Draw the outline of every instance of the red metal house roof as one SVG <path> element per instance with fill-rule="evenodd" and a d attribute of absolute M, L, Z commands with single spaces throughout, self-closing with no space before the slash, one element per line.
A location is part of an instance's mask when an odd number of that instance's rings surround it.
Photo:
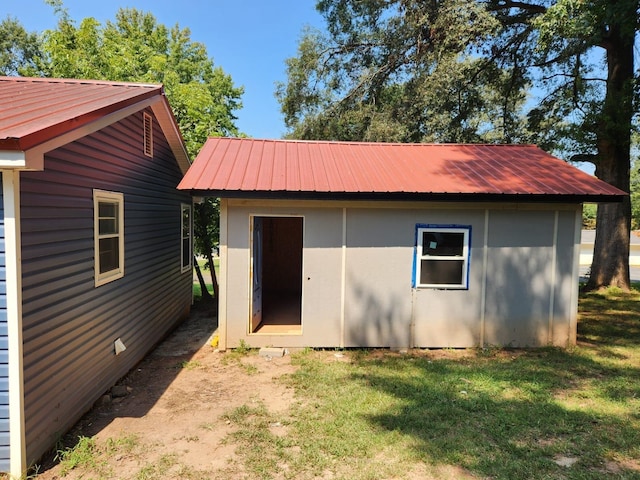
<path fill-rule="evenodd" d="M 476 198 L 491 200 L 590 201 L 619 201 L 626 193 L 531 145 L 394 144 L 345 142 L 268 140 L 228 138 L 209 138 L 178 187 L 196 194 L 225 197 L 272 198 L 404 199 L 461 200 Z"/>
<path fill-rule="evenodd" d="M 141 109 L 152 105 L 163 129 L 172 131 L 165 132 L 179 161 L 188 165 L 188 158 L 176 123 L 164 94 L 162 85 L 151 84 L 65 79 L 12 77 L 0 77 L 0 151 L 25 151 L 119 111 L 139 104 Z M 156 112 L 159 104 L 161 108 Z"/>

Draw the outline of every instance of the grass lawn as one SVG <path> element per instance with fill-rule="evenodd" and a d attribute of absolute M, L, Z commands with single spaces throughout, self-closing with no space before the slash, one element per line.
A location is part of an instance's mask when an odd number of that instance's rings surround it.
<path fill-rule="evenodd" d="M 213 294 L 213 287 L 211 283 L 211 274 L 208 268 L 206 268 L 206 260 L 202 257 L 197 257 L 197 261 L 201 272 L 205 280 L 206 287 L 211 294 Z M 199 282 L 194 281 L 193 288 L 193 293 L 195 302 L 196 301 L 200 300 L 202 296 L 202 291 Z M 214 265 L 216 276 L 219 276 L 219 258 L 215 256 L 214 261 Z"/>
<path fill-rule="evenodd" d="M 507 479 L 640 479 L 640 291 L 629 294 L 613 291 L 583 295 L 580 300 L 579 346 L 569 349 L 506 350 L 500 349 L 414 351 L 404 355 L 383 351 L 320 352 L 309 350 L 294 354 L 293 361 L 300 369 L 281 380 L 295 390 L 298 401 L 288 412 L 274 414 L 255 402 L 226 413 L 224 418 L 237 428 L 232 436 L 240 445 L 246 470 L 257 478 L 268 478 L 280 471 L 278 478 L 319 478 L 368 479 L 397 478 L 455 479 L 476 478 Z M 286 434 L 274 432 L 273 424 L 283 425 Z"/>

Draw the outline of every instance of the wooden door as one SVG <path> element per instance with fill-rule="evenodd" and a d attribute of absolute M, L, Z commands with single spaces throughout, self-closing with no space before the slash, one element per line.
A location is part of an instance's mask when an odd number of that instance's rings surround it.
<path fill-rule="evenodd" d="M 262 273 L 263 263 L 263 222 L 261 217 L 253 217 L 252 252 L 251 268 L 252 280 L 251 322 L 250 327 L 250 332 L 255 332 L 262 321 L 263 299 L 263 288 L 262 283 L 263 277 Z"/>

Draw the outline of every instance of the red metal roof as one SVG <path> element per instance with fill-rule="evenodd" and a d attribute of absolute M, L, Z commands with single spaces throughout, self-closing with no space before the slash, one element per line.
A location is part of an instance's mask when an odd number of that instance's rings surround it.
<path fill-rule="evenodd" d="M 401 144 L 241 139 L 235 138 L 209 138 L 178 187 L 196 194 L 226 197 L 269 197 L 328 198 L 438 198 L 456 195 L 461 198 L 494 196 L 533 197 L 542 200 L 604 201 L 619 201 L 626 193 L 531 145 L 421 144 Z"/>
<path fill-rule="evenodd" d="M 156 95 L 163 95 L 162 85 L 80 80 L 14 77 L 0 77 L 0 150 L 18 150 L 23 151 L 90 122 L 98 118 Z"/>

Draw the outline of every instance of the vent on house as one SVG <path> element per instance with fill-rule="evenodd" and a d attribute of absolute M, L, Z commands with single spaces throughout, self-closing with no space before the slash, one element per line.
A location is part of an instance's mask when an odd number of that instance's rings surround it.
<path fill-rule="evenodd" d="M 144 153 L 146 156 L 153 157 L 153 132 L 152 127 L 153 123 L 151 115 L 144 113 Z"/>

